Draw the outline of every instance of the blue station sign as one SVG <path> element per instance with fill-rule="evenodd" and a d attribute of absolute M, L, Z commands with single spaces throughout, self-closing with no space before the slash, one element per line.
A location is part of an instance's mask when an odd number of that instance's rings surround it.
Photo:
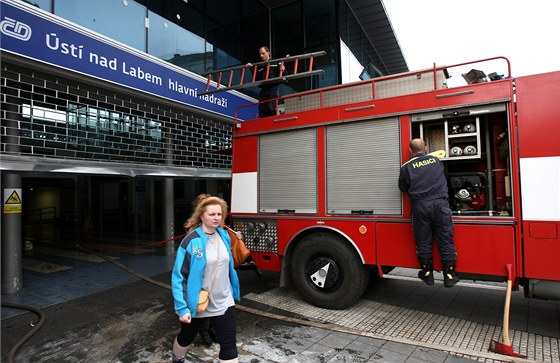
<path fill-rule="evenodd" d="M 40 10 L 29 9 L 23 4 L 14 4 L 2 1 L 0 12 L 1 16 L 0 25 L 0 50 L 8 52 L 124 86 L 179 102 L 221 115 L 233 118 L 235 110 L 238 106 L 250 103 L 248 99 L 232 92 L 223 92 L 219 94 L 198 95 L 199 90 L 204 92 L 207 82 L 200 77 L 136 50 L 114 45 L 108 40 L 89 34 L 68 22 L 52 16 Z M 244 107 L 239 110 L 237 117 L 242 120 L 254 118 L 256 107 Z"/>

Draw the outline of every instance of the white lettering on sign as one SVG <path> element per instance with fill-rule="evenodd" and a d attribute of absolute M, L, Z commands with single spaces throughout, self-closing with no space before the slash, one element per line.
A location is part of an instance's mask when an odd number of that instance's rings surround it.
<path fill-rule="evenodd" d="M 46 34 L 46 44 L 49 49 L 56 51 L 60 51 L 60 53 L 65 55 L 69 55 L 75 58 L 82 59 L 83 55 L 83 45 L 77 45 L 60 41 L 56 33 Z"/>
<path fill-rule="evenodd" d="M 163 82 L 161 77 L 152 74 L 148 72 L 143 70 L 138 66 L 127 66 L 123 60 L 122 65 L 122 70 L 123 74 L 143 80 L 161 86 Z"/>
<path fill-rule="evenodd" d="M 169 79 L 168 86 L 169 89 L 173 91 L 177 92 L 193 97 L 197 97 L 197 90 L 181 84 L 177 81 L 175 80 Z"/>
<path fill-rule="evenodd" d="M 96 64 L 112 70 L 117 70 L 117 58 L 113 58 L 112 60 L 108 60 L 106 57 L 100 56 L 92 52 L 91 52 L 89 56 L 89 61 Z"/>

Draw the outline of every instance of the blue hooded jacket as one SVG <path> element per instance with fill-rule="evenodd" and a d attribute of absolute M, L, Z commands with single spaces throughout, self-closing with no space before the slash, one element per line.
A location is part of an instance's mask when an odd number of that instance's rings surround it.
<path fill-rule="evenodd" d="M 179 317 L 191 312 L 192 317 L 196 316 L 196 308 L 198 304 L 199 294 L 202 287 L 203 272 L 206 264 L 206 256 L 205 252 L 208 239 L 200 226 L 188 234 L 182 241 L 177 250 L 176 257 L 172 274 L 172 292 L 174 299 L 174 304 L 175 310 Z M 224 242 L 230 258 L 229 269 L 230 288 L 235 301 L 240 301 L 240 287 L 238 275 L 234 267 L 234 260 L 231 251 L 231 240 L 226 230 L 217 227 L 217 231 Z"/>

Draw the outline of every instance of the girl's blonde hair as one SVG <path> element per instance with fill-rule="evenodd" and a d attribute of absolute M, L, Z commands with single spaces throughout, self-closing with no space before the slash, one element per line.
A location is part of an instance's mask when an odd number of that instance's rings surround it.
<path fill-rule="evenodd" d="M 196 207 L 202 200 L 211 196 L 210 194 L 202 193 L 201 193 L 192 201 L 193 213 L 196 208 Z M 190 228 L 189 219 L 187 219 L 184 224 L 184 227 L 188 232 Z"/>
<path fill-rule="evenodd" d="M 227 203 L 222 199 L 218 197 L 211 196 L 204 198 L 196 205 L 193 213 L 186 223 L 189 227 L 189 233 L 201 224 L 201 218 L 205 211 L 207 206 L 212 205 L 218 205 L 221 207 L 222 215 L 222 220 L 220 225 L 223 226 L 225 223 L 225 221 L 228 211 Z"/>

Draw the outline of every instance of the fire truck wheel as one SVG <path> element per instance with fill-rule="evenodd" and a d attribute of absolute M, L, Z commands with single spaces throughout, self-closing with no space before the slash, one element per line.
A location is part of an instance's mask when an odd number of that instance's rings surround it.
<path fill-rule="evenodd" d="M 311 304 L 319 307 L 331 309 L 343 309 L 348 307 L 358 300 L 363 294 L 368 284 L 370 275 L 368 270 L 363 264 L 356 252 L 339 237 L 326 233 L 315 233 L 303 239 L 294 252 L 292 264 L 292 280 L 301 297 Z"/>

